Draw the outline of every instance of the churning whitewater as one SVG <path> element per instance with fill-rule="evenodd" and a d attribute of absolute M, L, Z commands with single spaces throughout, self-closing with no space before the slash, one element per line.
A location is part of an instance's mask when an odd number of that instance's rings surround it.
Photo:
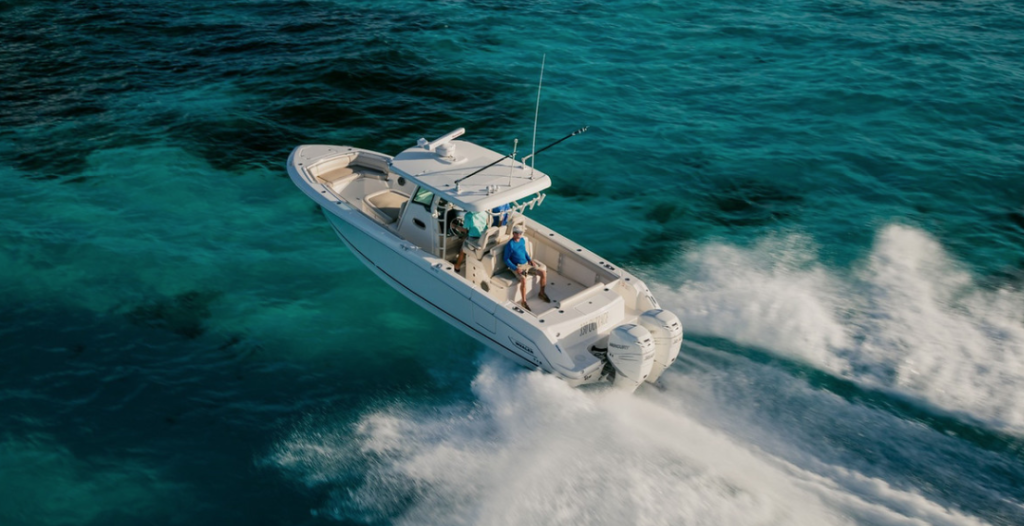
<path fill-rule="evenodd" d="M 392 521 L 398 524 L 552 525 L 557 524 L 798 524 L 976 525 L 983 522 L 952 511 L 944 505 L 843 465 L 828 449 L 770 451 L 753 442 L 742 442 L 706 423 L 685 406 L 691 380 L 672 372 L 664 392 L 649 391 L 633 397 L 610 391 L 573 390 L 550 376 L 520 370 L 496 358 L 486 358 L 473 384 L 475 403 L 435 407 L 389 405 L 370 411 L 352 423 L 332 423 L 328 417 L 305 423 L 280 445 L 268 460 L 309 486 L 326 488 L 332 497 L 311 512 L 358 522 Z M 364 475 L 352 477 L 353 465 L 372 465 Z"/>
<path fill-rule="evenodd" d="M 816 258 L 817 247 L 802 235 L 776 236 L 745 249 L 716 242 L 684 256 L 686 283 L 667 296 L 665 304 L 678 311 L 687 329 L 704 335 L 720 337 L 796 360 L 862 385 L 912 399 L 935 410 L 950 412 L 990 428 L 1024 437 L 1024 323 L 1024 292 L 1014 287 L 984 287 L 931 236 L 910 226 L 892 225 L 881 229 L 868 256 L 846 269 L 827 269 Z"/>

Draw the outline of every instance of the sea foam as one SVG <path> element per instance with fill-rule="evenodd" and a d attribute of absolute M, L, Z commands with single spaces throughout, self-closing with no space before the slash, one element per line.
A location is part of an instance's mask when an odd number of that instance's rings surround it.
<path fill-rule="evenodd" d="M 941 411 L 956 413 L 998 430 L 1024 435 L 1024 358 L 1024 292 L 1010 287 L 985 288 L 933 238 L 918 228 L 892 224 L 880 230 L 869 255 L 848 269 L 830 269 L 818 261 L 815 246 L 802 236 L 777 237 L 748 248 L 713 243 L 684 255 L 685 281 L 680 287 L 654 286 L 664 305 L 679 315 L 688 333 L 720 337 L 795 359 L 869 387 L 890 390 Z"/>
<path fill-rule="evenodd" d="M 352 424 L 305 423 L 277 447 L 267 461 L 311 486 L 327 490 L 327 502 L 313 513 L 341 520 L 406 524 L 475 524 L 492 525 L 537 524 L 676 524 L 813 525 L 869 523 L 909 525 L 940 524 L 958 525 L 981 524 L 975 519 L 951 512 L 915 493 L 894 489 L 883 481 L 837 467 L 839 476 L 822 467 L 822 474 L 806 470 L 706 425 L 686 412 L 685 391 L 671 386 L 664 394 L 648 389 L 635 397 L 607 390 L 575 390 L 549 375 L 521 370 L 496 357 L 485 360 L 473 384 L 474 401 L 444 406 L 411 407 L 398 401 L 369 411 Z M 867 488 L 853 493 L 835 479 L 845 479 Z"/>

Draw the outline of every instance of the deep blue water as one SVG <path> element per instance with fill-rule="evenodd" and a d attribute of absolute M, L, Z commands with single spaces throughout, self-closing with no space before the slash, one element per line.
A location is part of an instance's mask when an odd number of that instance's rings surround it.
<path fill-rule="evenodd" d="M 947 1 L 456 1 L 0 1 L 0 525 L 251 524 L 1024 524 L 1024 52 L 1024 4 L 1017 0 Z M 534 217 L 643 277 L 687 328 L 683 355 L 656 388 L 625 398 L 596 389 L 574 390 L 547 376 L 515 368 L 398 295 L 360 265 L 283 171 L 287 153 L 299 143 L 347 144 L 392 153 L 464 125 L 468 139 L 503 152 L 530 138 L 541 57 L 547 55 L 537 143 L 544 144 L 586 124 L 591 131 L 537 157 L 555 184 Z"/>

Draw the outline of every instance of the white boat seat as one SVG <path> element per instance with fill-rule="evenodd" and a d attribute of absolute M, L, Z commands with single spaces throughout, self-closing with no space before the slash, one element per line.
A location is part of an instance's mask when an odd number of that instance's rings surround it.
<path fill-rule="evenodd" d="M 479 240 L 470 244 L 466 244 L 464 248 L 467 253 L 473 255 L 478 259 L 482 259 L 487 252 L 498 245 L 503 245 L 512 238 L 512 230 L 516 224 L 525 226 L 525 218 L 521 216 L 517 216 L 505 225 L 497 226 L 491 226 L 480 236 Z M 532 245 L 528 245 L 528 250 L 532 249 Z"/>
<path fill-rule="evenodd" d="M 360 152 L 352 164 L 367 168 L 373 171 L 379 172 L 379 174 L 368 174 L 371 175 L 379 175 L 386 178 L 390 172 L 388 161 L 386 158 L 362 152 Z"/>
<path fill-rule="evenodd" d="M 499 244 L 507 241 L 502 235 L 502 228 L 491 226 L 483 233 L 478 240 L 468 242 L 464 244 L 464 249 L 468 255 L 471 255 L 477 259 L 482 259 L 485 253 L 492 248 Z"/>
<path fill-rule="evenodd" d="M 331 186 L 335 183 L 354 175 L 356 174 L 353 169 L 347 166 L 327 171 L 319 171 L 322 173 L 316 177 L 324 184 Z"/>
<path fill-rule="evenodd" d="M 397 221 L 402 207 L 409 199 L 408 195 L 390 189 L 374 193 L 367 196 L 365 201 L 371 205 L 385 216 L 392 222 Z"/>
<path fill-rule="evenodd" d="M 506 268 L 493 276 L 490 281 L 492 287 L 498 290 L 506 291 L 502 296 L 507 298 L 508 301 L 515 301 L 515 297 L 508 297 L 509 292 L 518 293 L 517 279 L 511 271 Z M 531 284 L 527 283 L 528 291 Z"/>
<path fill-rule="evenodd" d="M 389 167 L 387 159 L 382 157 L 363 153 L 340 156 L 310 167 L 309 171 L 322 183 L 327 185 L 337 192 L 345 185 L 341 184 L 357 177 L 373 177 L 386 180 L 389 174 Z"/>

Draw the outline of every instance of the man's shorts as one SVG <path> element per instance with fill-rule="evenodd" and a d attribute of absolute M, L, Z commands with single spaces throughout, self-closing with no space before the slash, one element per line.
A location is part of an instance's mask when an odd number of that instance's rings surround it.
<path fill-rule="evenodd" d="M 516 274 L 520 280 L 525 280 L 526 275 L 539 275 L 539 270 L 545 270 L 543 263 L 535 260 L 536 266 L 533 266 L 529 263 L 522 264 L 517 266 L 517 269 L 524 272 L 521 274 Z"/>
<path fill-rule="evenodd" d="M 479 249 L 480 247 L 481 237 L 468 237 L 463 241 L 464 249 L 467 248 L 473 250 Z"/>

